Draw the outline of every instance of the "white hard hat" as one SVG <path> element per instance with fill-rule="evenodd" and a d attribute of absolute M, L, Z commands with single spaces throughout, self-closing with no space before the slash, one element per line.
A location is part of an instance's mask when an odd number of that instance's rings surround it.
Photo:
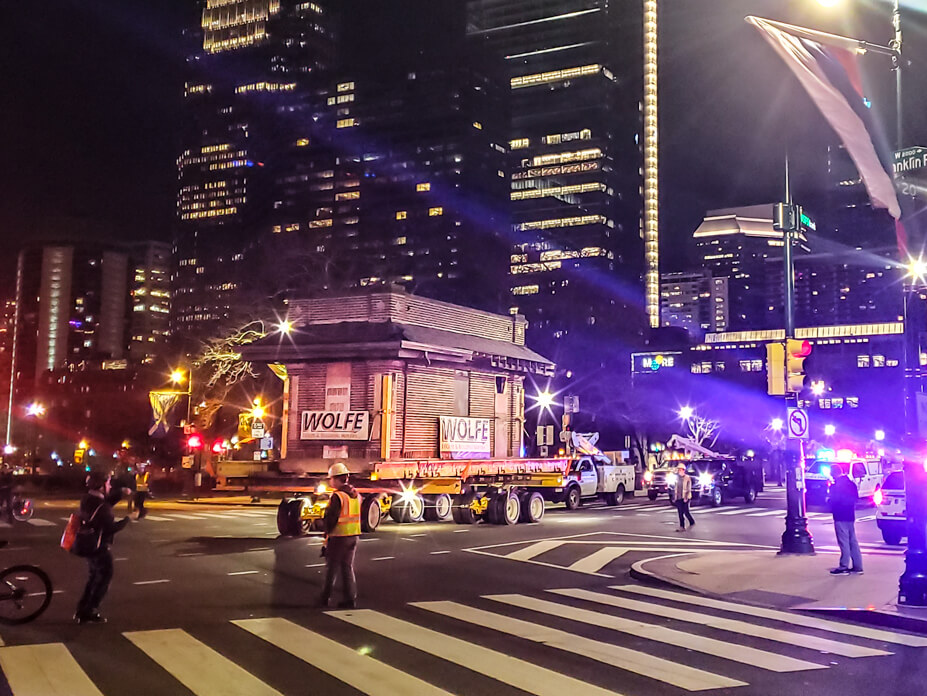
<path fill-rule="evenodd" d="M 329 468 L 328 474 L 329 478 L 347 475 L 350 473 L 348 468 L 342 463 L 336 463 Z"/>

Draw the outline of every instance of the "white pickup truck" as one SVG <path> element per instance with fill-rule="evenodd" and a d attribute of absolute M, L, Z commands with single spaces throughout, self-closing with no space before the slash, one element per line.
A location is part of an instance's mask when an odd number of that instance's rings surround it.
<path fill-rule="evenodd" d="M 597 439 L 596 434 L 582 435 L 573 432 L 573 443 L 577 456 L 571 463 L 563 482 L 563 486 L 544 490 L 538 489 L 547 501 L 562 502 L 571 510 L 578 508 L 584 500 L 599 498 L 609 505 L 619 505 L 627 493 L 633 494 L 635 487 L 635 467 L 629 464 L 615 464 L 613 459 L 595 447 Z"/>

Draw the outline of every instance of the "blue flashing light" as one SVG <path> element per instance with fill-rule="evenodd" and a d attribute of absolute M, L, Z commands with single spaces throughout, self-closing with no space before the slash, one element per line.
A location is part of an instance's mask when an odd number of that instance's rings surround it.
<path fill-rule="evenodd" d="M 836 456 L 835 450 L 828 448 L 823 448 L 818 450 L 816 454 L 816 458 L 820 460 L 827 461 L 834 461 Z"/>
<path fill-rule="evenodd" d="M 831 473 L 831 467 L 827 465 L 822 465 L 820 471 L 821 469 L 821 474 L 825 476 L 830 477 Z"/>

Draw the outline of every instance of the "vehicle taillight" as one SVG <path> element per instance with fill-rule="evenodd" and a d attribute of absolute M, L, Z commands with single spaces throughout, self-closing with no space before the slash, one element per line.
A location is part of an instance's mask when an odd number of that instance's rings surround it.
<path fill-rule="evenodd" d="M 884 497 L 881 489 L 877 489 L 873 495 L 873 500 L 876 506 L 882 505 Z"/>

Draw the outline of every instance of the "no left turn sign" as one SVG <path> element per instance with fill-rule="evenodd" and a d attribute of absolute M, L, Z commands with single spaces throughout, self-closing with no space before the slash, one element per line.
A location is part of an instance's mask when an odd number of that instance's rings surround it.
<path fill-rule="evenodd" d="M 787 412 L 787 421 L 788 435 L 790 439 L 807 439 L 809 428 L 809 417 L 806 410 L 799 408 L 789 408 Z"/>

